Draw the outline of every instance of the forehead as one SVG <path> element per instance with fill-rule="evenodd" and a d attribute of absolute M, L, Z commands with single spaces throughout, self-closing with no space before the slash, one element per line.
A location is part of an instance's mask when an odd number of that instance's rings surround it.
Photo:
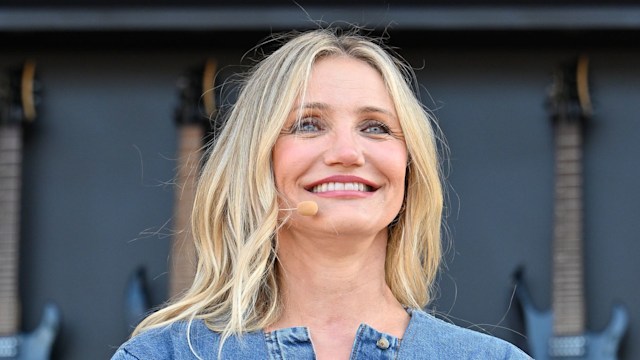
<path fill-rule="evenodd" d="M 315 62 L 302 97 L 298 97 L 296 105 L 300 105 L 301 100 L 305 102 L 326 102 L 330 105 L 339 105 L 357 104 L 361 106 L 370 106 L 385 107 L 391 112 L 395 112 L 392 99 L 381 75 L 374 67 L 365 61 L 346 56 L 328 56 L 320 59 Z"/>

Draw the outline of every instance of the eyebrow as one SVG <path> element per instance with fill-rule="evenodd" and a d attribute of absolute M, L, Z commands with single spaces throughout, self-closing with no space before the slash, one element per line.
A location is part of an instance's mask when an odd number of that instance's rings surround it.
<path fill-rule="evenodd" d="M 378 107 L 374 106 L 367 106 L 360 108 L 356 111 L 361 114 L 366 113 L 380 113 L 395 119 L 396 117 L 392 112 L 383 108 Z M 329 108 L 328 104 L 317 102 L 313 102 L 311 103 L 307 103 L 303 105 L 293 108 L 291 112 L 298 111 L 302 109 L 312 109 L 325 110 Z"/>
<path fill-rule="evenodd" d="M 396 116 L 390 111 L 383 108 L 381 108 L 373 106 L 367 106 L 362 108 L 361 108 L 357 111 L 360 113 L 380 113 L 385 115 L 391 118 L 396 119 Z"/>
<path fill-rule="evenodd" d="M 303 109 L 317 109 L 324 110 L 329 108 L 328 104 L 317 102 L 313 102 L 311 103 L 306 103 L 303 105 L 298 106 L 294 107 L 291 111 L 292 112 Z"/>

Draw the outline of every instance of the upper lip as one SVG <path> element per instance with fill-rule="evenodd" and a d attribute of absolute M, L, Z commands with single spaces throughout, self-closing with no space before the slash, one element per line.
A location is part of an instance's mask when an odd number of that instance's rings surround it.
<path fill-rule="evenodd" d="M 349 175 L 334 175 L 315 181 L 305 186 L 305 190 L 310 190 L 314 187 L 321 184 L 333 182 L 346 183 L 361 183 L 366 185 L 370 187 L 374 190 L 378 189 L 378 185 L 370 181 L 357 176 Z"/>

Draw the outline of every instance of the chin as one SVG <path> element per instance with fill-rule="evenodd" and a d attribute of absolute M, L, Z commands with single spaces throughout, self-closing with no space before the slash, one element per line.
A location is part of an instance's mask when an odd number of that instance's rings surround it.
<path fill-rule="evenodd" d="M 388 224 L 391 220 L 388 222 L 372 222 L 370 217 L 354 217 L 352 213 L 351 216 L 340 216 L 339 214 L 335 216 L 328 216 L 319 220 L 326 231 L 338 236 L 347 235 L 352 236 L 375 235 L 383 231 L 386 233 Z"/>

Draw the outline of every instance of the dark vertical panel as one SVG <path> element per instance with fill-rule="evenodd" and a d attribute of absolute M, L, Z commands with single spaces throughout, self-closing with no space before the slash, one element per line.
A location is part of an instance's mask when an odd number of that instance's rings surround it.
<path fill-rule="evenodd" d="M 640 212 L 640 171 L 638 156 L 640 152 L 640 91 L 640 71 L 635 65 L 640 59 L 640 52 L 636 50 L 596 51 L 592 57 L 593 81 L 592 86 L 596 113 L 593 121 L 588 126 L 585 138 L 586 149 L 585 153 L 586 233 L 586 261 L 589 265 L 586 269 L 589 281 L 586 288 L 589 315 L 588 324 L 591 329 L 601 330 L 609 323 L 611 305 L 617 301 L 625 304 L 631 315 L 630 326 L 624 351 L 628 360 L 639 357 L 640 347 L 638 325 L 640 321 L 640 292 L 637 286 L 640 267 L 636 258 L 640 251 L 640 223 L 638 219 Z"/>
<path fill-rule="evenodd" d="M 423 96 L 428 107 L 433 108 L 446 137 L 450 150 L 448 161 L 449 208 L 447 222 L 450 229 L 451 246 L 445 257 L 448 269 L 443 274 L 440 286 L 442 295 L 435 305 L 438 310 L 449 314 L 454 322 L 506 338 L 521 346 L 525 341 L 513 331 L 521 331 L 515 305 L 510 302 L 513 289 L 510 276 L 518 265 L 524 265 L 533 277 L 531 286 L 540 304 L 548 304 L 548 283 L 552 165 L 551 129 L 544 105 L 549 76 L 548 72 L 556 56 L 539 56 L 532 58 L 529 52 L 511 53 L 499 50 L 490 51 L 424 51 L 425 67 L 419 76 L 432 99 Z"/>
<path fill-rule="evenodd" d="M 126 337 L 123 309 L 124 284 L 137 265 L 147 267 L 154 302 L 165 300 L 168 245 L 172 229 L 173 189 L 171 185 L 175 165 L 175 130 L 172 111 L 177 104 L 176 79 L 185 66 L 200 60 L 174 54 L 130 52 L 89 52 L 68 52 L 37 55 L 44 89 L 42 114 L 27 140 L 26 149 L 23 284 L 26 327 L 33 328 L 40 317 L 39 311 L 45 299 L 52 299 L 61 306 L 63 314 L 62 332 L 56 348 L 56 357 L 70 359 L 107 358 Z"/>

